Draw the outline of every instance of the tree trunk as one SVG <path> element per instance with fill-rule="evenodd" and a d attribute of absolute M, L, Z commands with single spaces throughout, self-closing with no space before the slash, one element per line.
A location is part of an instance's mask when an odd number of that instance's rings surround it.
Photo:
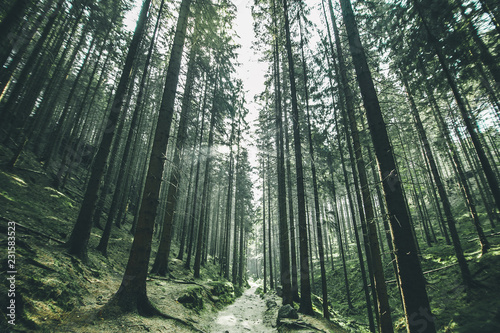
<path fill-rule="evenodd" d="M 238 269 L 239 267 L 238 278 L 238 282 L 237 282 L 239 287 L 242 288 L 243 284 L 246 280 L 244 276 L 244 272 L 246 271 L 246 256 L 247 246 L 246 237 L 244 237 L 245 233 L 244 232 L 244 220 L 243 217 L 240 224 L 239 235 L 239 262 Z"/>
<path fill-rule="evenodd" d="M 266 250 L 266 212 L 265 189 L 265 166 L 263 156 L 262 158 L 262 191 L 263 189 L 262 196 L 262 208 L 263 214 L 262 218 L 263 226 L 262 224 L 263 232 L 262 231 L 263 239 L 263 276 L 264 284 L 263 288 L 264 294 L 267 293 L 267 279 L 266 281 L 267 273 L 267 265 Z"/>
<path fill-rule="evenodd" d="M 131 146 L 137 128 L 140 112 L 144 97 L 147 79 L 150 73 L 149 66 L 156 36 L 164 3 L 164 0 L 162 0 L 160 5 L 154 30 L 151 39 L 141 79 L 139 86 L 139 90 L 136 102 L 136 106 L 133 112 L 122 158 L 122 163 L 119 164 L 118 177 L 116 181 L 117 186 L 114 192 L 106 223 L 105 228 L 97 249 L 106 255 L 107 251 L 107 245 L 113 220 L 115 219 L 119 203 L 124 201 L 126 189 L 125 185 L 126 183 L 125 178 L 129 175 L 130 167 L 132 163 L 129 159 L 130 152 L 132 151 Z M 116 219 L 118 228 L 120 225 L 120 219 Z"/>
<path fill-rule="evenodd" d="M 357 78 L 360 88 L 379 167 L 379 172 L 383 180 L 383 187 L 389 213 L 392 236 L 399 276 L 407 327 L 408 332 L 436 332 L 425 285 L 425 281 L 417 254 L 417 249 L 413 239 L 412 231 L 400 180 L 396 167 L 392 148 L 390 143 L 375 89 L 355 20 L 350 1 L 346 0 L 340 0 L 341 7 Z"/>
<path fill-rule="evenodd" d="M 474 42 L 474 45 L 478 48 L 479 52 L 478 57 L 484 65 L 488 68 L 495 82 L 496 89 L 500 89 L 500 68 L 498 64 L 498 60 L 493 56 L 487 46 L 481 38 L 470 16 L 466 11 L 463 5 L 463 0 L 456 0 L 460 12 L 464 18 L 466 24 L 468 28 L 470 34 Z M 470 48 L 471 51 L 474 55 L 474 49 Z"/>
<path fill-rule="evenodd" d="M 194 233 L 196 221 L 198 198 L 198 190 L 200 174 L 202 151 L 202 147 L 204 127 L 205 111 L 206 104 L 205 104 L 207 96 L 207 91 L 205 91 L 204 101 L 202 110 L 203 116 L 202 114 L 201 128 L 199 142 L 198 154 L 196 168 L 195 184 L 192 197 L 193 203 L 192 203 L 189 226 L 187 227 L 188 231 L 188 239 L 189 241 L 187 247 L 187 257 L 184 265 L 188 270 L 190 267 L 191 260 L 192 254 L 192 244 L 195 237 Z M 215 102 L 215 91 L 213 99 Z"/>
<path fill-rule="evenodd" d="M 8 57 L 16 45 L 16 39 L 23 37 L 21 36 L 16 36 L 15 30 L 20 24 L 22 20 L 28 6 L 32 2 L 29 0 L 16 0 L 11 6 L 5 15 L 3 19 L 0 24 L 0 31 L 2 31 L 2 34 L 0 34 L 0 66 L 3 66 Z"/>
<path fill-rule="evenodd" d="M 210 172 L 211 154 L 211 150 L 213 145 L 214 137 L 215 123 L 217 112 L 215 103 L 212 108 L 208 141 L 207 152 L 207 156 L 205 164 L 204 180 L 203 185 L 201 204 L 201 209 L 202 211 L 198 228 L 195 256 L 194 267 L 194 277 L 199 279 L 200 275 L 201 253 L 203 243 L 203 237 L 204 227 L 206 222 L 205 213 L 205 204 L 208 199 L 208 187 Z M 215 88 L 214 93 L 214 103 L 215 101 L 215 97 L 217 93 L 218 77 L 216 76 Z"/>
<path fill-rule="evenodd" d="M 309 258 L 306 213 L 305 204 L 304 183 L 301 141 L 300 135 L 299 118 L 295 77 L 295 73 L 293 57 L 291 45 L 290 26 L 288 15 L 288 2 L 285 0 L 283 1 L 284 11 L 286 44 L 289 72 L 289 76 L 292 104 L 292 115 L 296 165 L 296 170 L 298 206 L 298 217 L 300 244 L 300 269 L 301 291 L 301 298 L 299 311 L 305 314 L 313 314 L 311 295 L 311 287 L 309 273 Z"/>
<path fill-rule="evenodd" d="M 349 309 L 353 309 L 350 292 L 346 263 L 345 255 L 344 251 L 343 238 L 340 226 L 340 218 L 337 207 L 337 198 L 335 184 L 335 179 L 333 171 L 333 159 L 330 153 L 328 156 L 328 164 L 331 178 L 332 182 L 332 194 L 334 210 L 333 209 L 334 221 L 334 229 L 337 234 L 337 238 L 342 261 L 342 265 L 343 269 L 344 279 L 346 295 L 347 300 Z"/>
<path fill-rule="evenodd" d="M 314 208 L 316 224 L 318 251 L 320 266 L 323 303 L 323 314 L 324 318 L 329 319 L 328 300 L 328 296 L 325 265 L 325 260 L 323 238 L 321 224 L 317 178 L 314 151 L 312 139 L 312 135 L 309 106 L 309 101 L 308 80 L 305 55 L 304 50 L 303 32 L 302 29 L 301 18 L 300 15 L 298 19 L 300 30 L 300 44 L 302 60 L 302 66 L 306 107 L 307 133 L 309 145 L 309 152 L 311 160 L 311 166 L 313 189 Z M 301 4 L 300 12 L 303 9 Z"/>
<path fill-rule="evenodd" d="M 376 223 L 371 196 L 369 190 L 364 160 L 362 156 L 362 148 L 360 143 L 356 119 L 355 118 L 354 98 L 348 82 L 347 73 L 347 68 L 345 63 L 339 35 L 331 2 L 329 1 L 330 14 L 332 19 L 337 49 L 337 54 L 339 65 L 341 88 L 344 92 L 343 97 L 345 106 L 344 119 L 347 131 L 347 123 L 348 121 L 353 146 L 354 154 L 362 197 L 362 203 L 364 208 L 365 220 L 368 240 L 367 257 L 371 259 L 370 264 L 372 271 L 376 294 L 379 330 L 382 332 L 393 332 L 392 322 L 384 275 L 382 260 L 377 233 Z M 360 210 L 360 217 L 363 213 L 362 208 Z M 353 173 L 355 173 L 354 166 Z"/>
<path fill-rule="evenodd" d="M 276 95 L 275 112 L 276 140 L 277 175 L 278 187 L 278 208 L 279 230 L 279 238 L 280 260 L 281 263 L 280 270 L 281 281 L 283 289 L 282 296 L 282 305 L 290 304 L 293 305 L 293 299 L 290 269 L 290 249 L 288 225 L 287 221 L 286 202 L 287 197 L 285 179 L 286 176 L 284 163 L 285 159 L 283 138 L 282 111 L 282 105 L 281 86 L 279 54 L 278 31 L 275 2 L 273 0 L 273 12 L 274 30 L 276 34 L 274 42 L 274 69 L 275 91 Z"/>
<path fill-rule="evenodd" d="M 286 97 L 283 100 L 284 128 L 283 134 L 285 139 L 284 147 L 285 145 L 286 167 L 287 194 L 288 204 L 288 215 L 290 223 L 290 236 L 291 268 L 291 273 L 292 279 L 291 286 L 291 290 L 293 301 L 300 302 L 298 291 L 297 257 L 296 244 L 296 233 L 293 204 L 292 179 L 290 157 L 291 159 L 290 149 L 288 123 L 288 111 L 286 107 Z M 286 81 L 286 76 L 283 77 L 284 83 L 283 91 L 285 94 L 287 90 Z M 283 68 L 285 65 L 283 61 Z"/>
<path fill-rule="evenodd" d="M 62 9 L 63 0 L 58 0 L 57 5 L 53 12 L 51 13 L 41 34 L 34 46 L 19 75 L 16 79 L 16 83 L 7 101 L 0 109 L 0 120 L 3 124 L 8 119 L 14 117 L 10 124 L 16 123 L 16 118 L 20 116 L 12 113 L 13 109 L 20 95 L 23 91 L 26 82 L 29 78 L 29 76 L 33 69 L 36 62 L 42 51 L 43 45 L 47 40 Z M 0 94 L 5 88 L 1 87 Z"/>
<path fill-rule="evenodd" d="M 153 314 L 157 312 L 148 300 L 146 292 L 146 280 L 151 248 L 154 223 L 156 212 L 165 159 L 164 155 L 167 147 L 172 118 L 174 111 L 174 104 L 187 25 L 191 0 L 183 0 L 180 6 L 179 15 L 168 67 L 166 81 L 158 118 L 144 191 L 144 195 L 142 200 L 133 243 L 122 283 L 120 288 L 109 302 L 117 304 L 123 311 L 130 311 L 136 309 L 142 314 Z M 150 0 L 146 0 L 145 4 L 148 9 Z"/>
<path fill-rule="evenodd" d="M 424 17 L 418 0 L 413 0 L 413 2 L 427 34 L 428 40 L 435 52 L 447 81 L 451 89 L 461 115 L 472 141 L 477 154 L 480 161 L 496 204 L 498 210 L 500 210 L 500 187 L 490 162 L 487 157 L 478 135 L 474 129 L 473 122 L 466 107 L 465 103 L 460 93 L 455 79 L 452 75 L 442 52 L 442 47 L 439 41 L 432 33 Z"/>
<path fill-rule="evenodd" d="M 106 166 L 106 162 L 110 151 L 112 141 L 115 133 L 115 129 L 122 107 L 123 102 L 129 82 L 136 53 L 139 48 L 146 22 L 146 17 L 149 10 L 150 0 L 145 0 L 139 17 L 132 41 L 129 47 L 125 63 L 114 98 L 112 108 L 101 144 L 93 162 L 91 176 L 86 189 L 77 220 L 74 226 L 68 242 L 69 252 L 77 256 L 83 260 L 87 261 L 87 247 L 90 236 L 92 225 L 92 219 L 98 197 L 99 186 Z"/>
<path fill-rule="evenodd" d="M 174 224 L 174 220 L 178 199 L 178 191 L 182 176 L 181 169 L 182 155 L 187 136 L 190 108 L 189 104 L 191 100 L 191 94 L 194 81 L 194 71 L 196 52 L 196 46 L 193 44 L 189 57 L 184 94 L 182 100 L 181 111 L 179 117 L 179 123 L 175 145 L 173 161 L 172 162 L 171 171 L 166 198 L 166 206 L 161 237 L 154 263 L 151 272 L 159 274 L 161 276 L 167 276 L 168 272 L 168 264 L 172 237 L 171 232 Z"/>
<path fill-rule="evenodd" d="M 232 145 L 233 145 L 235 127 L 234 124 L 234 117 L 232 117 L 231 132 L 229 140 L 229 145 L 230 153 L 228 163 L 228 185 L 226 199 L 226 212 L 224 222 L 224 231 L 222 251 L 222 255 L 220 268 L 221 276 L 223 276 L 229 280 L 229 263 L 230 259 L 229 256 L 230 250 L 229 246 L 230 242 L 230 228 L 232 215 L 233 201 L 233 191 L 234 169 L 234 161 Z"/>
<path fill-rule="evenodd" d="M 459 156 L 448 129 L 440 112 L 437 104 L 434 98 L 430 84 L 426 82 L 426 90 L 432 106 L 433 106 L 433 115 L 442 133 L 456 171 L 459 180 L 460 186 L 467 204 L 473 223 L 476 227 L 481 243 L 482 251 L 487 252 L 489 245 L 483 233 L 481 237 L 482 230 L 480 226 L 477 212 L 475 207 L 475 202 L 465 176 L 462 164 L 459 158 Z M 472 280 L 469 274 L 464 276 L 464 282 L 466 282 L 468 286 L 471 286 Z M 423 74 L 427 74 L 425 68 L 419 59 L 419 67 Z M 450 228 L 450 233 L 454 232 Z"/>
<path fill-rule="evenodd" d="M 456 222 L 453 216 L 449 199 L 438 171 L 436 163 L 428 141 L 426 133 L 421 121 L 417 108 L 410 91 L 409 85 L 405 76 L 401 73 L 401 79 L 406 90 L 411 112 L 412 112 L 419 136 L 423 143 L 426 157 L 430 165 L 434 181 L 436 184 L 445 214 L 448 227 L 449 228 L 453 244 L 461 272 L 463 281 L 466 285 L 470 286 L 472 282 L 472 278 L 464 255 L 456 227 Z"/>
<path fill-rule="evenodd" d="M 271 182 L 270 169 L 271 171 L 270 164 L 270 158 L 267 154 L 267 176 L 268 180 L 267 185 L 267 190 L 268 218 L 267 223 L 268 221 L 268 244 L 269 248 L 268 252 L 269 258 L 268 257 L 269 263 L 270 289 L 272 290 L 275 289 L 274 277 L 273 270 L 274 272 L 273 259 L 273 240 L 271 234 L 271 220 L 272 222 L 271 213 L 272 209 L 271 208 Z"/>
<path fill-rule="evenodd" d="M 200 151 L 202 142 L 205 114 L 206 100 L 207 96 L 208 82 L 206 82 L 204 90 L 203 105 L 200 112 L 201 114 L 201 118 L 200 127 L 201 125 L 199 148 L 196 161 L 197 168 L 195 176 L 193 174 L 193 170 L 195 162 L 195 158 L 194 153 L 196 149 L 196 143 L 193 148 L 193 153 L 190 171 L 191 178 L 188 187 L 187 195 L 188 195 L 184 214 L 183 227 L 181 235 L 178 257 L 176 259 L 183 260 L 185 249 L 186 238 L 188 234 L 189 228 L 192 223 L 194 223 L 194 219 L 191 218 L 193 210 L 192 210 L 196 204 L 196 196 L 198 184 L 199 174 L 199 168 L 201 155 Z M 191 191 L 192 181 L 193 176 L 194 178 L 195 186 L 193 191 Z M 198 126 L 194 137 L 196 142 L 198 137 Z"/>

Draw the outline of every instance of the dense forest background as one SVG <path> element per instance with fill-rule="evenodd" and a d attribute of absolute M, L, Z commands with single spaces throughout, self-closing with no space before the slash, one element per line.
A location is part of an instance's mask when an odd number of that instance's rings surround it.
<path fill-rule="evenodd" d="M 124 313 L 173 319 L 156 305 L 147 282 L 154 278 L 179 281 L 179 274 L 189 276 L 189 283 L 228 282 L 239 296 L 251 280 L 260 282 L 262 294 L 277 291 L 283 305 L 289 304 L 305 316 L 322 317 L 333 322 L 351 322 L 343 330 L 381 332 L 498 332 L 500 328 L 499 244 L 500 202 L 500 3 L 493 0 L 322 1 L 258 0 L 250 3 L 254 26 L 247 26 L 247 36 L 238 36 L 234 28 L 241 3 L 219 0 L 144 1 L 118 0 L 5 0 L 0 5 L 0 196 L 2 227 L 2 276 L 18 267 L 16 296 L 18 323 L 29 329 L 55 329 L 40 319 L 42 303 L 52 299 L 52 312 L 72 312 L 78 303 L 68 306 L 82 288 L 71 284 L 76 275 L 96 274 L 116 258 L 120 282 L 97 311 L 106 318 Z M 249 96 L 247 78 L 240 75 L 240 38 L 253 39 L 253 48 L 266 71 L 256 96 Z M 66 256 L 78 273 L 65 275 L 37 259 L 24 234 L 43 239 L 51 262 Z M 64 299 L 55 291 L 41 293 L 36 290 L 58 289 L 53 279 L 63 282 L 71 293 Z M 126 25 L 135 4 L 140 10 L 132 32 Z M 5 312 L 0 322 L 7 331 L 16 329 Z M 190 329 L 198 330 L 194 324 L 176 320 Z M 1 295 L 2 304 L 12 296 Z"/>

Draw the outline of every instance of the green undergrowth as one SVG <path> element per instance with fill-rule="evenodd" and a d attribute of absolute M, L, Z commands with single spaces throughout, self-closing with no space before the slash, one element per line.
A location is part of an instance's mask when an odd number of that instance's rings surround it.
<path fill-rule="evenodd" d="M 470 288 L 465 288 L 461 276 L 454 250 L 452 245 L 446 245 L 444 240 L 429 247 L 421 243 L 421 260 L 422 270 L 429 273 L 424 274 L 427 284 L 427 289 L 435 322 L 439 332 L 477 333 L 475 332 L 494 333 L 500 332 L 500 270 L 500 239 L 499 235 L 487 237 L 492 247 L 485 255 L 481 255 L 480 245 L 474 232 L 468 230 L 461 234 L 461 242 L 468 265 L 475 282 L 474 286 Z M 349 285 L 351 293 L 352 309 L 348 308 L 341 263 L 336 260 L 336 266 L 333 272 L 327 260 L 327 282 L 329 294 L 330 311 L 333 315 L 332 320 L 347 329 L 351 327 L 353 331 L 362 331 L 368 329 L 367 312 L 359 264 L 356 260 L 351 259 L 347 261 Z M 386 256 L 384 260 L 385 273 L 393 322 L 397 332 L 406 332 L 406 328 L 399 293 L 390 259 Z M 321 295 L 321 276 L 317 265 L 315 271 L 313 290 L 316 295 Z M 313 298 L 313 305 L 318 313 L 321 309 L 321 303 Z M 463 225 L 464 232 L 467 226 Z"/>
<path fill-rule="evenodd" d="M 187 308 L 191 309 L 199 313 L 204 309 L 204 299 L 203 295 L 206 291 L 200 286 L 189 286 L 186 290 L 180 297 L 178 297 L 177 301 Z"/>
<path fill-rule="evenodd" d="M 236 299 L 235 289 L 232 283 L 228 282 L 220 281 L 214 281 L 207 283 L 210 287 L 210 291 L 219 301 L 221 305 L 226 305 L 231 303 Z"/>
<path fill-rule="evenodd" d="M 55 237 L 64 238 L 67 231 L 65 230 L 61 232 L 61 225 L 70 227 L 69 221 L 75 218 L 77 204 L 73 200 L 63 193 L 56 190 L 43 181 L 39 181 L 40 177 L 35 177 L 31 175 L 32 171 L 22 171 L 14 173 L 3 170 L 0 170 L 0 196 L 1 216 L 30 227 L 37 228 L 38 231 L 42 231 Z"/>
<path fill-rule="evenodd" d="M 113 227 L 110 238 L 107 258 L 96 250 L 102 231 L 93 227 L 89 242 L 88 261 L 84 264 L 78 259 L 68 254 L 64 245 L 76 219 L 81 198 L 81 189 L 76 186 L 77 180 L 70 179 L 65 189 L 57 190 L 50 176 L 45 173 L 41 165 L 28 153 L 12 171 L 4 167 L 5 158 L 11 153 L 0 145 L 0 265 L 2 277 L 0 284 L 2 290 L 8 287 L 5 273 L 7 269 L 7 221 L 16 221 L 16 327 L 8 325 L 4 310 L 0 315 L 0 332 L 55 332 L 59 326 L 72 327 L 72 320 L 79 319 L 80 314 L 95 310 L 104 305 L 118 289 L 125 269 L 133 237 L 129 231 L 132 217 L 128 215 L 128 223 L 120 229 Z M 171 281 L 148 280 L 148 293 L 151 299 L 162 307 L 166 313 L 181 316 L 192 316 L 204 312 L 210 313 L 232 302 L 242 291 L 225 280 L 219 281 L 219 267 L 210 262 L 201 269 L 202 279 L 195 281 L 191 270 L 184 268 L 184 262 L 171 258 L 170 265 Z M 183 303 L 187 313 L 167 306 L 184 295 L 188 302 Z M 8 302 L 7 293 L 1 292 L 0 302 L 2 306 Z M 154 236 L 152 258 L 156 255 L 158 240 Z M 172 244 L 172 257 L 178 254 L 178 244 Z M 201 284 L 178 284 L 175 279 Z M 173 296 L 166 300 L 166 293 Z"/>
<path fill-rule="evenodd" d="M 500 278 L 500 247 L 497 243 L 488 253 L 477 259 L 469 261 L 469 268 L 474 279 L 476 285 L 471 288 L 465 288 L 457 266 L 446 276 L 435 278 L 429 282 L 431 293 L 431 305 L 437 322 L 445 332 L 500 332 L 500 292 L 498 282 Z"/>
<path fill-rule="evenodd" d="M 95 282 L 102 273 L 97 270 L 68 255 L 62 247 L 52 241 L 18 233 L 16 237 L 16 266 L 17 270 L 16 279 L 16 329 L 23 331 L 23 328 L 29 329 L 42 330 L 45 325 L 53 325 L 61 322 L 66 313 L 83 304 L 82 297 L 88 294 L 87 286 L 88 282 Z M 3 292 L 0 296 L 3 305 L 7 301 L 6 296 Z M 2 272 L 7 272 L 6 261 L 2 261 Z M 1 248 L 6 248 L 6 242 L 4 238 L 0 242 Z"/>
<path fill-rule="evenodd" d="M 85 264 L 68 254 L 62 244 L 71 230 L 78 212 L 81 190 L 74 185 L 76 181 L 70 180 L 66 189 L 56 191 L 49 176 L 45 174 L 40 164 L 33 159 L 25 156 L 17 168 L 11 171 L 0 166 L 0 217 L 17 222 L 16 235 L 16 298 L 17 310 L 16 331 L 51 331 L 51 327 L 65 321 L 68 313 L 80 307 L 101 305 L 118 289 L 127 259 L 132 239 L 129 222 L 121 229 L 113 228 L 107 258 L 94 250 L 98 243 L 102 231 L 93 228 L 89 244 L 89 262 Z M 420 243 L 422 268 L 424 272 L 440 269 L 425 275 L 431 306 L 439 332 L 477 333 L 500 332 L 500 239 L 499 235 L 487 237 L 493 247 L 485 255 L 481 255 L 477 237 L 467 216 L 458 217 L 458 226 L 465 255 L 476 284 L 473 288 L 464 288 L 453 247 L 440 238 L 438 243 L 428 247 L 424 242 Z M 326 262 L 331 319 L 340 326 L 353 332 L 367 332 L 367 313 L 358 261 L 353 248 L 347 262 L 348 277 L 351 294 L 352 308 L 348 308 L 340 259 L 336 257 L 333 271 L 329 261 Z M 188 285 L 180 291 L 178 296 L 187 295 L 192 297 L 185 307 L 191 311 L 200 313 L 212 308 L 220 308 L 233 302 L 247 287 L 239 288 L 220 278 L 218 266 L 209 261 L 201 270 L 202 278 L 195 281 L 204 287 Z M 387 254 L 383 257 L 393 322 L 399 332 L 405 332 L 405 326 L 401 303 L 390 259 Z M 0 272 L 7 272 L 7 255 L 6 220 L 2 219 L 0 223 Z M 172 259 L 170 265 L 172 278 L 195 282 L 192 272 L 183 268 L 183 262 Z M 321 295 L 321 281 L 318 263 L 314 261 L 314 278 L 313 291 L 315 295 Z M 313 304 L 317 316 L 321 316 L 321 299 L 314 295 Z M 161 300 L 162 287 L 166 293 L 169 287 L 163 283 L 155 287 L 160 288 L 157 300 Z M 3 312 L 0 316 L 0 333 L 5 326 L 6 318 Z M 172 246 L 173 257 L 179 252 L 175 242 Z M 0 305 L 8 300 L 3 292 L 0 296 Z M 2 275 L 2 291 L 7 285 L 6 277 Z M 8 156 L 0 144 L 0 156 Z M 157 241 L 155 236 L 152 257 L 157 246 Z M 491 230 L 483 224 L 488 235 Z M 256 290 L 262 294 L 262 288 Z M 96 289 L 101 294 L 95 295 Z"/>

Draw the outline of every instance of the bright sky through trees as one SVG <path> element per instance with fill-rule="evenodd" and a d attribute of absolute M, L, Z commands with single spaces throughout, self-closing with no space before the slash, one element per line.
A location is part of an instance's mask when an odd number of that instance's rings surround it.
<path fill-rule="evenodd" d="M 239 57 L 237 61 L 241 64 L 237 69 L 240 78 L 242 79 L 246 93 L 247 106 L 250 111 L 248 122 L 251 123 L 257 118 L 258 112 L 253 102 L 254 96 L 262 91 L 264 83 L 264 75 L 268 64 L 259 62 L 259 55 L 252 49 L 252 45 L 255 38 L 253 30 L 251 11 L 253 0 L 238 0 L 233 2 L 237 8 L 237 19 L 234 28 L 239 38 L 238 42 L 241 46 L 238 52 Z M 128 12 L 125 18 L 126 28 L 132 31 L 135 27 L 136 21 L 139 13 L 142 0 L 136 0 L 133 9 Z"/>
<path fill-rule="evenodd" d="M 238 61 L 239 65 L 236 70 L 244 85 L 244 89 L 246 93 L 245 99 L 247 103 L 246 106 L 249 110 L 247 121 L 253 128 L 254 122 L 258 117 L 258 111 L 257 106 L 254 102 L 254 96 L 263 91 L 264 83 L 264 76 L 267 68 L 267 64 L 259 61 L 259 54 L 252 48 L 255 38 L 252 21 L 251 8 L 253 0 L 237 0 L 233 2 L 237 8 L 237 17 L 234 28 L 239 39 L 236 41 L 242 46 L 238 51 Z M 134 7 L 126 14 L 125 23 L 128 30 L 134 31 L 142 0 L 135 0 Z M 256 160 L 256 152 L 255 148 L 249 146 L 249 153 L 255 156 L 251 156 L 250 161 Z M 228 147 L 219 147 L 219 151 L 229 151 Z"/>

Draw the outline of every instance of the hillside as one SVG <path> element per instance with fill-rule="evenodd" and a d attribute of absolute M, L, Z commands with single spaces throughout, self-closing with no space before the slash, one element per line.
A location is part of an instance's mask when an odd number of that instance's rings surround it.
<path fill-rule="evenodd" d="M 106 312 L 105 304 L 119 288 L 132 238 L 127 225 L 120 229 L 114 228 L 107 258 L 93 249 L 89 253 L 89 262 L 85 264 L 65 251 L 64 241 L 70 230 L 77 211 L 80 192 L 77 188 L 60 192 L 51 187 L 50 179 L 37 164 L 28 158 L 21 166 L 11 171 L 0 169 L 1 240 L 2 258 L 7 258 L 7 226 L 10 220 L 16 222 L 15 231 L 16 275 L 15 273 L 16 326 L 13 332 L 147 332 L 181 332 L 204 331 L 209 332 L 218 312 L 244 291 L 234 290 L 231 283 L 219 277 L 217 267 L 210 264 L 203 269 L 202 279 L 193 279 L 192 271 L 185 269 L 182 261 L 171 259 L 170 264 L 171 273 L 168 279 L 150 275 L 147 281 L 148 295 L 159 310 L 173 319 L 168 320 L 158 317 L 147 318 L 134 313 L 114 315 Z M 471 271 L 477 286 L 466 291 L 461 283 L 460 275 L 451 246 L 441 245 L 427 248 L 421 257 L 434 315 L 440 332 L 498 332 L 500 325 L 500 249 L 498 233 L 490 236 L 492 247 L 485 256 L 477 250 L 476 240 L 472 233 L 464 244 Z M 353 309 L 347 309 L 345 295 L 339 287 L 344 282 L 340 270 L 329 271 L 329 291 L 333 296 L 331 304 L 332 321 L 340 332 L 345 330 L 355 332 L 367 331 L 365 309 L 359 284 L 353 284 Z M 404 322 L 399 303 L 395 280 L 388 280 L 388 284 L 395 321 L 400 332 L 404 331 Z M 266 296 L 267 314 L 262 319 L 269 328 L 276 327 L 277 310 L 280 300 L 274 292 Z M 301 315 L 301 322 L 281 326 L 280 332 L 294 332 L 310 326 L 320 329 L 323 324 L 313 318 Z M 349 262 L 349 281 L 360 281 L 355 260 Z M 90 247 L 95 249 L 102 231 L 94 227 Z M 315 295 L 314 304 L 319 316 L 321 305 L 320 299 Z M 2 261 L 2 274 L 8 271 L 7 259 Z M 8 331 L 6 321 L 10 319 L 2 315 L 2 327 Z M 386 276 L 392 276 L 391 267 L 387 266 Z M 320 280 L 319 270 L 316 266 L 316 281 Z M 3 292 L 1 302 L 5 304 L 7 295 Z M 321 287 L 317 282 L 314 287 L 319 291 Z M 263 296 L 261 287 L 257 290 Z M 8 279 L 2 278 L 4 285 Z"/>
<path fill-rule="evenodd" d="M 18 168 L 11 170 L 0 169 L 0 205 L 2 209 L 0 218 L 2 267 L 2 284 L 8 289 L 9 285 L 6 276 L 8 271 L 7 252 L 8 239 L 7 228 L 15 223 L 15 317 L 9 317 L 2 311 L 0 332 L 192 332 L 210 332 L 219 312 L 234 301 L 245 290 L 235 290 L 232 284 L 218 275 L 218 268 L 210 264 L 203 268 L 202 279 L 194 279 L 192 271 L 185 268 L 182 260 L 170 259 L 170 274 L 168 278 L 150 276 L 147 280 L 148 295 L 155 306 L 170 319 L 159 317 L 143 317 L 136 313 L 118 314 L 105 307 L 107 302 L 119 288 L 128 257 L 128 253 L 133 238 L 128 229 L 130 223 L 120 229 L 114 228 L 107 258 L 95 250 L 102 230 L 93 228 L 88 263 L 84 264 L 81 260 L 67 253 L 64 244 L 78 210 L 79 190 L 75 188 L 64 193 L 54 189 L 49 178 L 37 164 L 29 158 Z M 268 327 L 270 332 L 275 332 L 278 307 L 281 301 L 274 291 L 263 296 L 261 288 L 255 297 L 262 298 L 266 314 L 256 313 L 261 319 L 263 327 Z M 283 324 L 280 330 L 293 333 L 304 327 L 314 327 L 326 329 L 331 326 L 338 332 L 346 332 L 339 325 L 347 325 L 340 316 L 337 326 L 319 319 L 301 315 L 300 320 Z M 2 293 L 0 303 L 8 303 L 7 293 Z M 13 319 L 16 326 L 8 324 Z M 158 245 L 155 239 L 154 252 Z"/>
<path fill-rule="evenodd" d="M 181 261 L 171 260 L 171 277 L 167 279 L 158 277 L 148 279 L 148 294 L 161 311 L 178 319 L 145 318 L 135 314 L 114 317 L 104 320 L 101 313 L 103 306 L 118 289 L 122 278 L 132 237 L 127 229 L 129 225 L 121 229 L 114 228 L 107 258 L 96 251 L 89 251 L 89 262 L 85 264 L 65 251 L 64 242 L 70 230 L 78 208 L 75 198 L 53 189 L 48 178 L 34 165 L 29 165 L 24 169 L 17 169 L 12 172 L 0 171 L 1 204 L 2 258 L 6 258 L 5 251 L 7 243 L 6 234 L 8 221 L 16 221 L 15 245 L 17 274 L 15 274 L 16 312 L 15 331 L 38 331 L 55 332 L 59 331 L 90 332 L 129 332 L 148 331 L 151 327 L 156 331 L 189 332 L 214 315 L 216 311 L 234 300 L 234 291 L 231 283 L 225 288 L 225 282 L 216 282 L 216 275 L 209 266 L 204 273 L 205 279 L 194 283 L 191 272 L 185 269 Z M 90 247 L 95 248 L 102 231 L 94 227 Z M 178 299 L 191 294 L 197 295 L 198 299 L 194 302 L 188 299 L 185 307 Z M 1 316 L 3 330 L 13 327 L 6 324 L 6 316 Z M 7 271 L 7 260 L 2 260 L 2 274 Z M 4 292 L 1 296 L 4 305 L 7 296 Z M 74 195 L 80 194 L 75 190 Z"/>

